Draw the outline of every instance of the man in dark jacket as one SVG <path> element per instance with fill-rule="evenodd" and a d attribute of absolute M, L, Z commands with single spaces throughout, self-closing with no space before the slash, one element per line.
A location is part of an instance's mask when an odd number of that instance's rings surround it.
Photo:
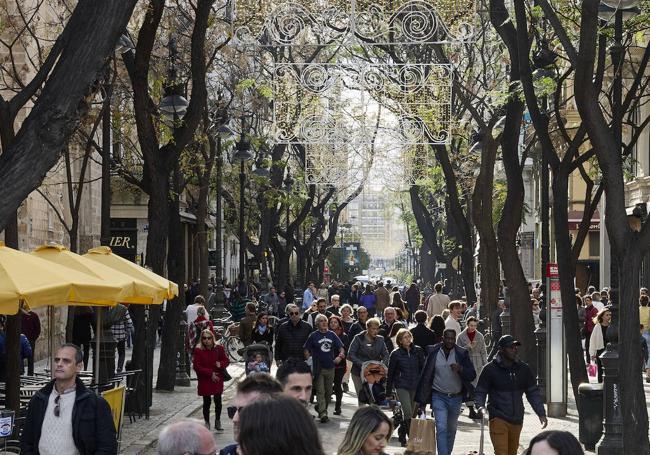
<path fill-rule="evenodd" d="M 21 333 L 25 335 L 29 342 L 31 349 L 31 355 L 27 358 L 28 364 L 28 376 L 34 376 L 34 357 L 36 342 L 40 335 L 41 331 L 41 326 L 39 316 L 33 311 L 27 309 L 23 300 L 20 304 L 20 309 L 22 313 L 21 322 Z"/>
<path fill-rule="evenodd" d="M 445 329 L 443 336 L 443 342 L 427 349 L 428 353 L 418 384 L 415 397 L 416 404 L 415 409 L 422 409 L 430 402 L 434 414 L 436 427 L 437 451 L 438 455 L 452 455 L 458 421 L 464 396 L 468 396 L 471 391 L 471 383 L 476 377 L 475 369 L 469 357 L 468 351 L 456 345 L 456 332 L 452 329 Z"/>
<path fill-rule="evenodd" d="M 105 400 L 86 388 L 77 376 L 83 367 L 83 356 L 79 348 L 72 344 L 64 344 L 57 350 L 54 360 L 54 380 L 36 393 L 29 403 L 26 420 L 21 437 L 21 453 L 29 455 L 36 454 L 48 455 L 53 454 L 68 454 L 77 452 L 81 455 L 90 455 L 94 454 L 113 455 L 117 453 L 117 445 L 116 432 L 110 408 Z"/>
<path fill-rule="evenodd" d="M 303 346 L 309 336 L 313 330 L 311 326 L 305 322 L 301 320 L 299 309 L 295 304 L 287 305 L 287 312 L 290 319 L 279 326 L 276 334 L 275 355 L 276 361 L 281 362 L 285 361 L 290 358 L 296 358 L 304 361 L 304 353 Z"/>
<path fill-rule="evenodd" d="M 410 330 L 413 337 L 413 343 L 425 350 L 427 346 L 436 344 L 436 336 L 434 332 L 426 326 L 427 314 L 424 310 L 418 310 L 414 315 L 417 325 Z"/>
<path fill-rule="evenodd" d="M 406 301 L 409 313 L 409 321 L 411 321 L 414 313 L 418 310 L 420 302 L 420 291 L 416 283 L 412 282 L 405 294 Z"/>
<path fill-rule="evenodd" d="M 484 367 L 479 378 L 475 393 L 475 402 L 480 411 L 485 405 L 486 398 L 489 394 L 489 401 L 488 405 L 490 437 L 497 455 L 516 455 L 519 444 L 519 438 L 524 418 L 524 408 L 522 396 L 525 393 L 529 402 L 538 416 L 543 428 L 548 424 L 540 392 L 531 369 L 527 364 L 517 359 L 517 348 L 521 343 L 517 341 L 510 335 L 504 335 L 499 339 L 498 344 L 499 351 L 496 357 Z"/>

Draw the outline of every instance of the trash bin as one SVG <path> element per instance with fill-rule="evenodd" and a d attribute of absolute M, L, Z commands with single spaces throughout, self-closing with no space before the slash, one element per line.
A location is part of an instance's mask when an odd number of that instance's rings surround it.
<path fill-rule="evenodd" d="M 603 383 L 584 383 L 579 385 L 578 391 L 580 399 L 579 420 L 579 441 L 584 444 L 586 450 L 594 450 L 596 444 L 600 439 L 603 433 Z"/>

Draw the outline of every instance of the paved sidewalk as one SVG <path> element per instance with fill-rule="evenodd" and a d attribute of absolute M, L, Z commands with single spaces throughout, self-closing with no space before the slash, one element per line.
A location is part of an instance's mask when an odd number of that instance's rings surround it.
<path fill-rule="evenodd" d="M 176 386 L 174 392 L 162 392 L 153 390 L 152 406 L 150 410 L 150 419 L 138 418 L 134 423 L 130 423 L 128 416 L 125 415 L 120 444 L 119 454 L 134 455 L 144 453 L 156 442 L 160 431 L 166 424 L 193 414 L 202 407 L 202 399 L 196 392 L 197 383 L 195 379 L 195 374 L 192 370 L 192 379 L 190 387 L 180 387 Z M 226 383 L 224 394 L 235 385 L 244 372 L 244 363 L 230 364 L 228 370 L 233 379 Z M 160 349 L 158 346 L 154 352 L 154 378 L 153 383 L 155 388 L 157 374 L 157 367 L 159 363 Z M 132 354 L 127 350 L 127 359 Z"/>

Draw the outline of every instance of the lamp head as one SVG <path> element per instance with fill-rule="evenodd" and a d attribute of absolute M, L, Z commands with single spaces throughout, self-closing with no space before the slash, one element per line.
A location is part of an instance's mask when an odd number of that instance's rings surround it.
<path fill-rule="evenodd" d="M 239 162 L 244 162 L 253 159 L 254 155 L 252 151 L 250 142 L 243 132 L 242 132 L 239 140 L 236 145 L 236 150 L 233 156 L 234 161 Z"/>
<path fill-rule="evenodd" d="M 165 87 L 165 94 L 160 102 L 159 109 L 165 117 L 172 119 L 182 119 L 185 114 L 186 114 L 189 103 L 186 98 L 182 94 L 182 86 L 179 84 L 176 85 Z"/>

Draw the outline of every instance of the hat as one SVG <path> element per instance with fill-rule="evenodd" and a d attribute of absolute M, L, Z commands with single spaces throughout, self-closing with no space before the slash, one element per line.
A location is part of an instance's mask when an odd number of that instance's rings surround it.
<path fill-rule="evenodd" d="M 520 346 L 521 344 L 520 342 L 515 339 L 512 335 L 504 335 L 499 339 L 498 343 L 498 347 L 500 348 L 504 348 L 514 346 Z"/>

